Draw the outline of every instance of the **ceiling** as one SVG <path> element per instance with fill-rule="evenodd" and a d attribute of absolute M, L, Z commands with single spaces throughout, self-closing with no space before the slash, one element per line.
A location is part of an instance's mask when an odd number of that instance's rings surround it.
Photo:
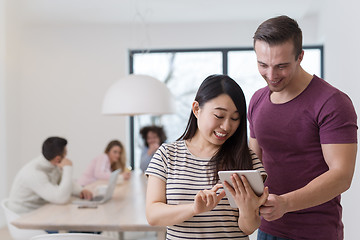
<path fill-rule="evenodd" d="M 315 1 L 311 0 L 296 1 L 282 0 L 259 0 L 255 1 L 247 0 L 18 0 L 14 13 L 20 15 L 28 23 L 125 23 L 148 22 L 160 23 L 191 22 L 210 22 L 256 20 L 260 21 L 277 15 L 286 14 L 297 20 L 316 13 L 323 6 L 320 0 Z"/>

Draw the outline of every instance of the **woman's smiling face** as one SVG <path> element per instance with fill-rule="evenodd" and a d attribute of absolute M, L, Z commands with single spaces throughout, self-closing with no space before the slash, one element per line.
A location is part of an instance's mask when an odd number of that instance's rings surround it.
<path fill-rule="evenodd" d="M 219 146 L 221 145 L 229 138 L 233 135 L 239 126 L 240 122 L 240 115 L 234 103 L 230 97 L 226 94 L 222 94 L 217 97 L 210 100 L 200 107 L 198 103 L 194 101 L 193 107 L 193 111 L 197 119 L 199 133 L 203 140 L 207 141 L 212 144 Z"/>

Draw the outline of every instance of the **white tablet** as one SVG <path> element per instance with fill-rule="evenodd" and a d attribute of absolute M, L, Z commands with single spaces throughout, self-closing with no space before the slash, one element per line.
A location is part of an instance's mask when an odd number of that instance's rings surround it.
<path fill-rule="evenodd" d="M 245 176 L 253 190 L 255 194 L 259 195 L 258 196 L 262 195 L 264 188 L 263 178 L 262 177 L 259 171 L 255 170 L 236 170 L 232 171 L 219 171 L 218 173 L 221 183 L 225 181 L 227 181 L 232 187 L 233 185 L 231 180 L 231 176 L 235 173 L 239 175 L 240 176 Z M 231 207 L 236 208 L 237 208 L 237 206 L 231 194 L 225 186 L 224 187 L 225 192 Z"/>

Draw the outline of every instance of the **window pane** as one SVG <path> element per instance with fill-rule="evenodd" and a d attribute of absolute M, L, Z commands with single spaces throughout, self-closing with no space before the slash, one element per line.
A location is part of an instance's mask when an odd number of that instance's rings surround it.
<path fill-rule="evenodd" d="M 222 53 L 217 51 L 212 52 L 188 52 L 166 53 L 156 53 L 134 54 L 134 74 L 146 74 L 154 77 L 166 83 L 175 98 L 176 104 L 176 114 L 166 115 L 158 117 L 154 117 L 147 115 L 135 116 L 134 121 L 135 152 L 134 156 L 135 168 L 138 168 L 140 163 L 141 148 L 143 144 L 139 131 L 141 127 L 152 124 L 160 125 L 164 126 L 168 142 L 174 141 L 184 132 L 191 110 L 191 106 L 198 88 L 203 80 L 209 75 L 223 72 L 222 65 Z"/>
<path fill-rule="evenodd" d="M 255 52 L 251 50 L 218 49 L 213 51 L 182 51 L 170 50 L 167 52 L 155 52 L 133 53 L 133 72 L 136 74 L 146 74 L 154 77 L 166 83 L 176 100 L 176 114 L 169 115 L 165 115 L 158 117 L 147 115 L 136 116 L 134 119 L 134 131 L 135 147 L 134 152 L 135 168 L 139 168 L 141 149 L 143 142 L 139 134 L 140 127 L 153 124 L 164 126 L 169 142 L 174 141 L 182 134 L 185 129 L 191 109 L 191 105 L 200 84 L 206 77 L 212 74 L 223 73 L 222 50 L 228 53 L 227 57 L 228 61 L 227 66 L 228 74 L 242 87 L 248 104 L 254 92 L 267 85 L 258 72 Z M 309 48 L 304 50 L 305 52 L 304 58 L 301 64 L 304 69 L 311 74 L 315 74 L 321 77 L 321 48 Z"/>
<path fill-rule="evenodd" d="M 313 75 L 314 74 L 318 76 L 318 77 L 322 77 L 321 72 L 321 50 L 319 49 L 304 49 L 304 57 L 301 63 L 301 65 L 305 71 Z"/>
<path fill-rule="evenodd" d="M 246 99 L 246 103 L 248 104 L 251 98 L 255 91 L 261 88 L 266 86 L 266 83 L 258 72 L 256 56 L 254 50 L 245 50 L 243 51 L 230 51 L 228 54 L 228 73 L 230 77 L 231 77 L 239 84 L 243 91 Z"/>

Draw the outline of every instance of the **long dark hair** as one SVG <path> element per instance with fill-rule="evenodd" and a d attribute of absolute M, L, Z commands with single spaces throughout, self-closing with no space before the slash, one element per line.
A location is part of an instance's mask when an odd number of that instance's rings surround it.
<path fill-rule="evenodd" d="M 240 115 L 240 123 L 234 134 L 228 139 L 224 143 L 210 160 L 209 164 L 215 164 L 215 171 L 211 173 L 213 176 L 213 184 L 217 183 L 219 179 L 217 172 L 221 170 L 241 170 L 252 169 L 252 159 L 249 152 L 247 134 L 247 125 L 246 102 L 245 97 L 241 88 L 233 79 L 226 75 L 211 75 L 204 80 L 198 90 L 195 99 L 199 104 L 200 109 L 206 102 L 217 97 L 222 94 L 227 94 L 233 101 Z M 195 134 L 198 128 L 197 119 L 191 110 L 187 126 L 184 132 L 178 140 L 184 140 L 191 139 Z"/>

